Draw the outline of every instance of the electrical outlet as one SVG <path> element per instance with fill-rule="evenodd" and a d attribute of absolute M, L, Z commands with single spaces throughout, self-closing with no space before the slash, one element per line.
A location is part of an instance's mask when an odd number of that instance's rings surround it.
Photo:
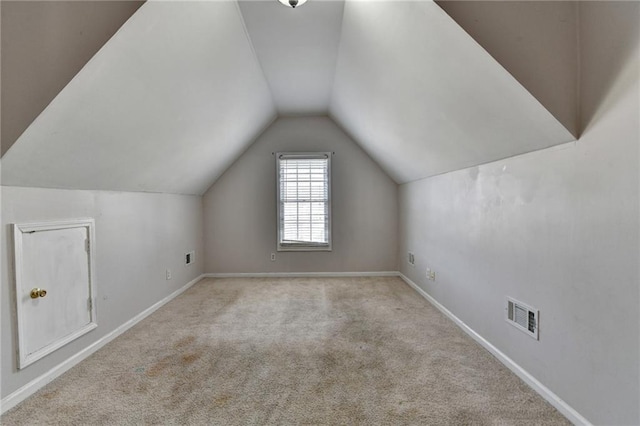
<path fill-rule="evenodd" d="M 166 269 L 166 280 L 171 280 L 172 276 L 171 274 L 171 270 L 170 269 Z"/>
<path fill-rule="evenodd" d="M 434 271 L 427 267 L 426 274 L 427 279 L 431 281 L 435 281 L 436 279 L 436 275 L 435 271 Z"/>
<path fill-rule="evenodd" d="M 272 261 L 276 261 L 276 253 L 271 253 L 270 260 Z"/>

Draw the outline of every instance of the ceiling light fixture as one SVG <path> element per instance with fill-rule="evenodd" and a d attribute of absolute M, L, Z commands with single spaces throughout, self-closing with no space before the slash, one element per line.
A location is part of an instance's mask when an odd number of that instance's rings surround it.
<path fill-rule="evenodd" d="M 293 8 L 300 6 L 306 2 L 308 0 L 279 0 L 280 3 L 286 6 Z"/>

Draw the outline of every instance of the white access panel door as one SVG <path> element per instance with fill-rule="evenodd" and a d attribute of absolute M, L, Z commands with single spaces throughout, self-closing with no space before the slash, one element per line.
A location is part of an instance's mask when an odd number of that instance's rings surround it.
<path fill-rule="evenodd" d="M 94 223 L 92 219 L 83 219 L 63 222 L 14 225 L 15 256 L 16 268 L 16 307 L 18 326 L 19 354 L 19 368 L 23 368 L 93 329 L 97 327 L 95 304 L 93 300 L 95 293 L 95 282 L 93 278 L 93 263 L 92 246 L 94 231 Z"/>

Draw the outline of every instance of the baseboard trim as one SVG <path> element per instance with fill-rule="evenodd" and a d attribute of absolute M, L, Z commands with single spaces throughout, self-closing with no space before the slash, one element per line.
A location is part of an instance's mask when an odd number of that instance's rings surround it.
<path fill-rule="evenodd" d="M 307 277 L 380 277 L 399 276 L 398 271 L 373 271 L 371 272 L 275 272 L 253 273 L 206 273 L 202 275 L 207 278 L 276 278 Z"/>
<path fill-rule="evenodd" d="M 570 421 L 577 425 L 591 426 L 591 423 L 568 404 L 510 358 L 476 332 L 430 295 L 411 280 L 399 271 L 398 276 L 435 307 L 448 317 L 460 328 L 493 355 L 502 363 L 526 383 L 535 391 L 553 406 Z"/>
<path fill-rule="evenodd" d="M 204 277 L 204 273 L 166 297 L 140 313 L 128 321 L 90 345 L 56 366 L 47 372 L 26 384 L 0 401 L 0 414 L 3 414 L 20 403 L 46 385 L 85 359 L 141 321 L 188 289 Z"/>

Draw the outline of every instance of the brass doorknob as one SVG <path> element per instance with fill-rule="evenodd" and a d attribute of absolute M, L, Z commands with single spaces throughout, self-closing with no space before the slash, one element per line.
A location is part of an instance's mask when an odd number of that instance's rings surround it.
<path fill-rule="evenodd" d="M 30 293 L 30 297 L 33 299 L 35 299 L 39 297 L 45 297 L 47 293 L 47 291 L 43 289 L 37 288 L 33 288 Z"/>

